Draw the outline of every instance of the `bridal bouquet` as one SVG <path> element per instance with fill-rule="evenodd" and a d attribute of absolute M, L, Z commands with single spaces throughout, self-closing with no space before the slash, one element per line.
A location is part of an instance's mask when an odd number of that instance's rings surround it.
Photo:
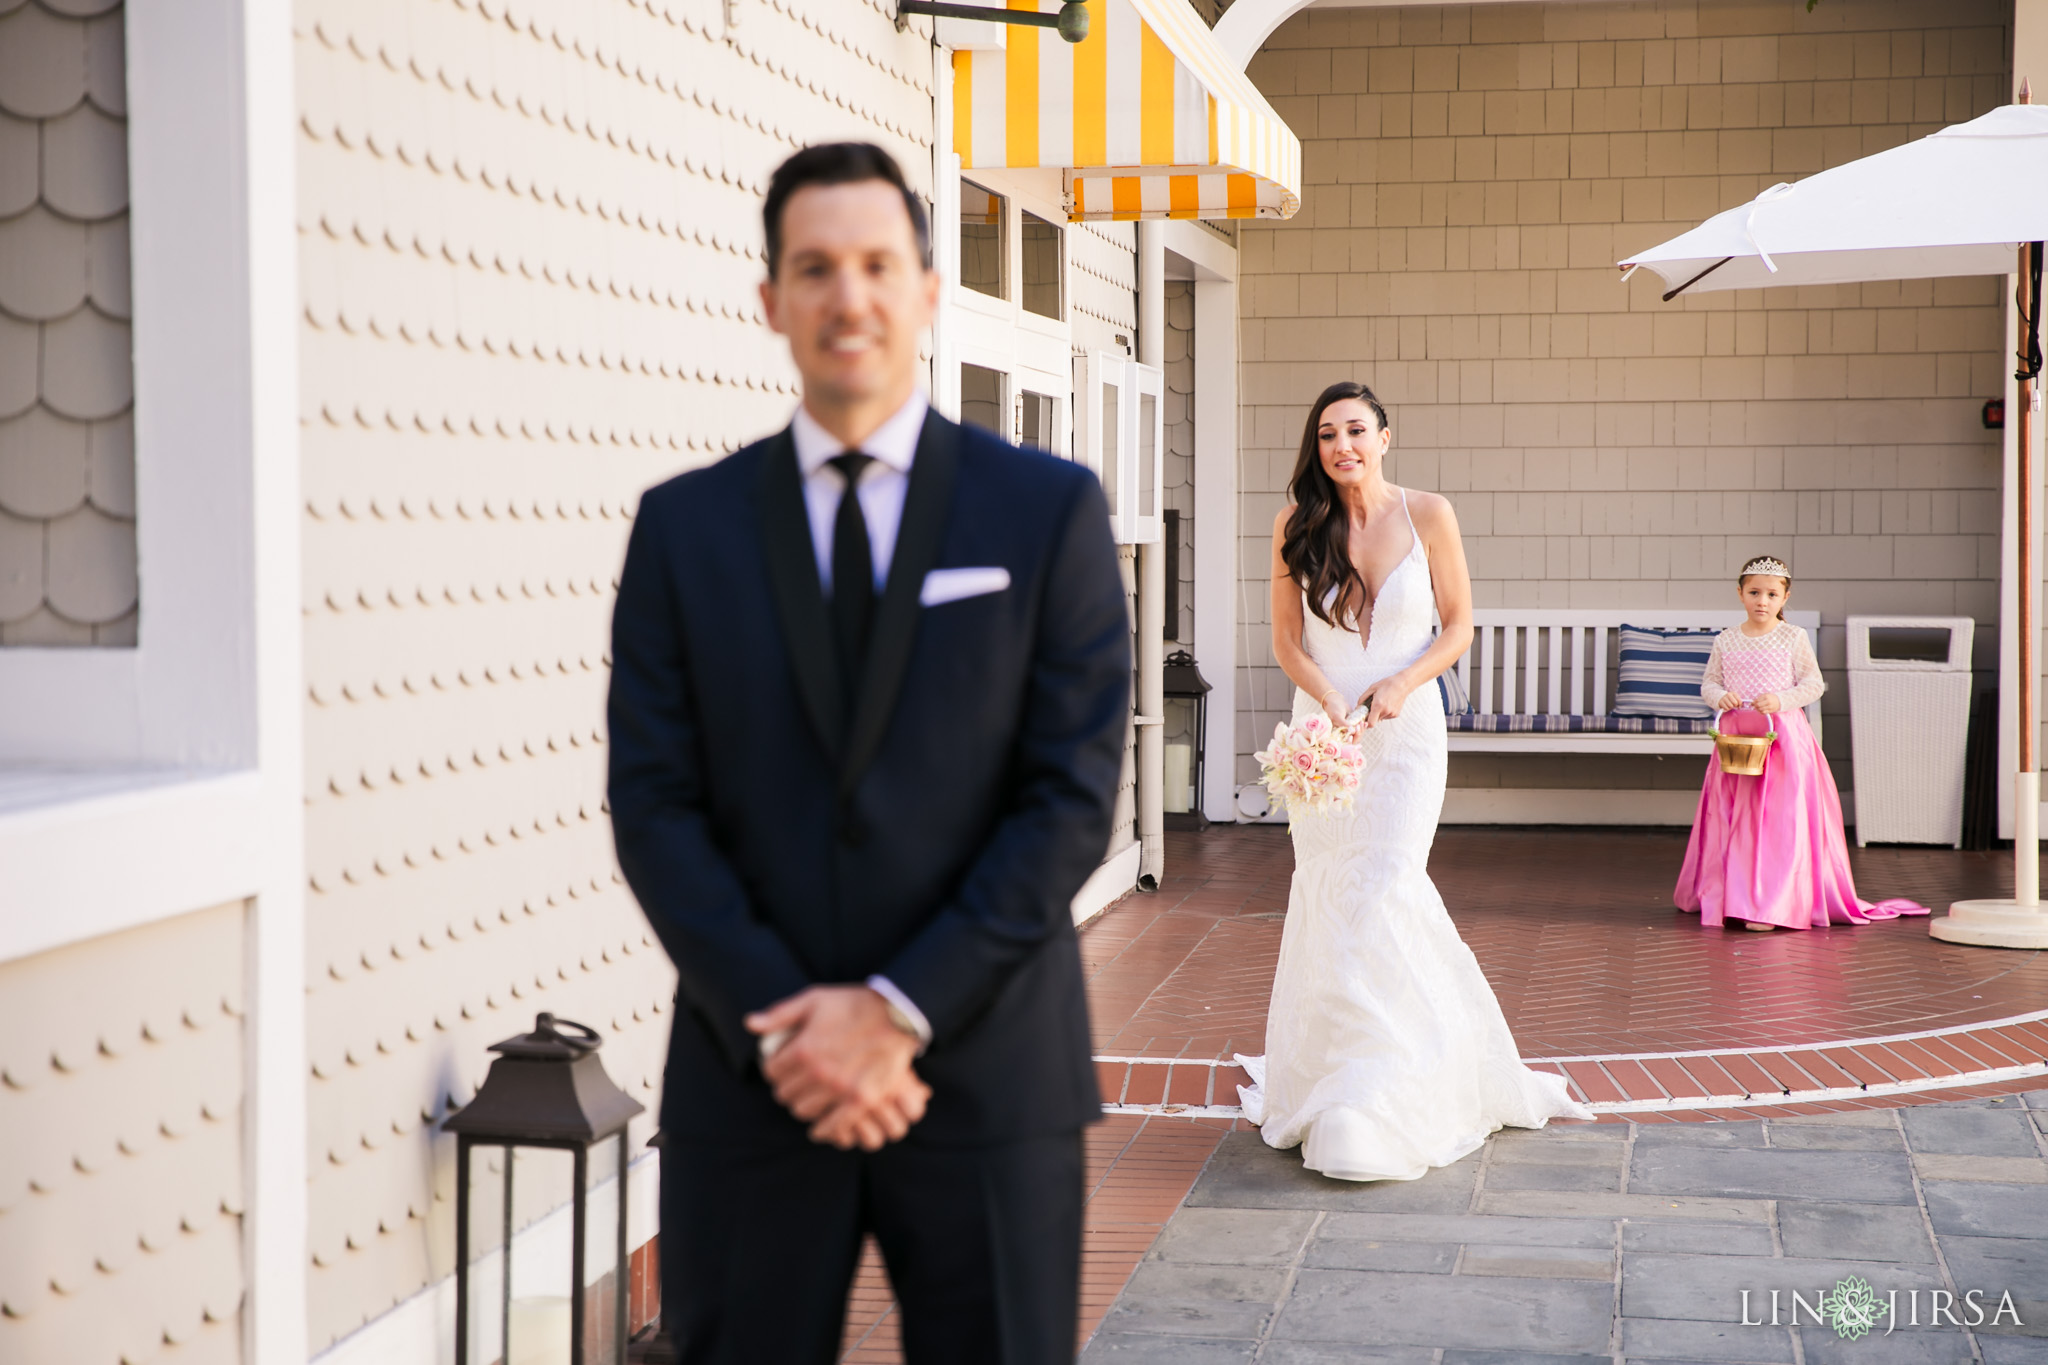
<path fill-rule="evenodd" d="M 1271 800 L 1294 814 L 1309 812 L 1321 815 L 1352 805 L 1365 762 L 1353 728 L 1335 726 L 1326 715 L 1312 714 L 1293 725 L 1277 725 L 1269 748 L 1256 753 Z"/>

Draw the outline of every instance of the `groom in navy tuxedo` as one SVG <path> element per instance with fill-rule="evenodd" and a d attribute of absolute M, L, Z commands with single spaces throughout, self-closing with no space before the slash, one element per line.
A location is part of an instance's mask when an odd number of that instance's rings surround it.
<path fill-rule="evenodd" d="M 833 1361 L 862 1235 L 873 1234 L 886 1260 L 911 1364 L 1071 1361 L 1075 1344 L 1083 1171 L 1081 1128 L 1100 1115 L 1071 899 L 1106 851 L 1130 699 L 1129 625 L 1102 489 L 1087 470 L 937 416 L 917 386 L 918 346 L 939 298 L 923 208 L 886 152 L 861 143 L 799 151 L 776 171 L 765 199 L 768 321 L 788 340 L 805 395 L 788 428 L 643 496 L 616 600 L 610 701 L 610 804 L 620 866 L 680 973 L 663 1102 L 662 1319 L 687 1363 Z"/>

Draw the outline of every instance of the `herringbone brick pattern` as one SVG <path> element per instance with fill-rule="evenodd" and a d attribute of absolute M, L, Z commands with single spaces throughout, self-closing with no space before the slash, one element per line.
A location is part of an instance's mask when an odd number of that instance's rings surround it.
<path fill-rule="evenodd" d="M 1461 932 L 1479 959 L 1526 1056 L 1780 1046 L 1950 1026 L 2019 1014 L 2048 1005 L 2048 954 L 1989 951 L 1933 941 L 1922 919 L 1767 935 L 1702 928 L 1672 908 L 1669 895 L 1684 849 L 1682 833 L 1657 831 L 1446 829 L 1438 838 L 1430 870 Z M 1169 835 L 1169 875 L 1158 894 L 1125 898 L 1083 935 L 1098 1055 L 1218 1057 L 1263 1050 L 1263 1020 L 1284 912 L 1292 851 L 1284 828 L 1251 825 Z M 1850 851 L 1864 896 L 1905 895 L 1941 909 L 1957 898 L 2010 894 L 2010 855 L 1893 847 Z"/>

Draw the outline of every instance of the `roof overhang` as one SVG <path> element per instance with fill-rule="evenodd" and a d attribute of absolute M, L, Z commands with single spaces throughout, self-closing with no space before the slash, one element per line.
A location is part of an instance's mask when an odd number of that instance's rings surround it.
<path fill-rule="evenodd" d="M 1091 0 L 1091 31 L 1082 43 L 1069 45 L 1049 29 L 1012 29 L 1002 49 L 954 52 L 954 146 L 966 169 L 1054 168 L 1063 171 L 1068 213 L 1072 221 L 1174 218 L 1288 218 L 1300 207 L 1301 153 L 1299 141 L 1183 0 Z M 1008 0 L 1011 8 L 1041 8 L 1058 0 Z"/>

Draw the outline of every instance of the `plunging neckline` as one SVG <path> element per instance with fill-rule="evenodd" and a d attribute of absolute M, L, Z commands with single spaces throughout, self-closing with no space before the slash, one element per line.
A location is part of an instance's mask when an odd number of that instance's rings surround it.
<path fill-rule="evenodd" d="M 1401 507 L 1410 529 L 1411 541 L 1409 549 L 1385 575 L 1378 590 L 1370 594 L 1366 604 L 1367 610 L 1362 619 L 1366 628 L 1362 633 L 1353 626 L 1352 633 L 1359 635 L 1361 651 L 1369 646 L 1376 624 L 1378 606 L 1395 577 L 1405 568 L 1421 548 L 1420 532 L 1415 528 L 1409 507 L 1405 488 L 1399 488 Z"/>
<path fill-rule="evenodd" d="M 1370 600 L 1364 620 L 1366 628 L 1363 632 L 1352 630 L 1359 636 L 1361 653 L 1366 651 L 1377 630 L 1377 610 L 1393 581 L 1413 560 L 1420 545 L 1419 537 L 1411 530 L 1411 548 L 1382 581 L 1381 589 Z"/>
<path fill-rule="evenodd" d="M 1411 546 L 1382 579 L 1381 587 L 1368 595 L 1367 605 L 1369 613 L 1376 608 L 1379 601 L 1384 595 L 1389 584 L 1413 556 L 1419 545 L 1419 538 L 1411 526 Z"/>

